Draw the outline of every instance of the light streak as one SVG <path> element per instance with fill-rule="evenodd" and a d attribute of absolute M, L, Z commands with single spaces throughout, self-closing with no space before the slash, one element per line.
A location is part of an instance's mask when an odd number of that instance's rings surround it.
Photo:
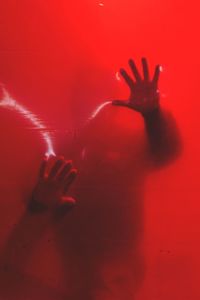
<path fill-rule="evenodd" d="M 163 72 L 164 70 L 163 66 L 161 64 L 159 67 L 160 72 Z"/>
<path fill-rule="evenodd" d="M 115 76 L 118 81 L 121 81 L 120 74 L 119 72 L 116 72 Z"/>
<path fill-rule="evenodd" d="M 46 156 L 54 155 L 55 157 L 55 152 L 54 152 L 52 140 L 50 135 L 48 131 L 47 133 L 47 129 L 43 122 L 34 114 L 25 107 L 17 102 L 14 98 L 11 97 L 7 90 L 4 87 L 2 88 L 3 92 L 3 97 L 1 101 L 0 102 L 0 106 L 2 106 L 15 111 L 19 113 L 21 115 L 26 119 L 32 123 L 39 131 L 42 137 L 42 138 L 45 142 L 47 147 Z"/>
<path fill-rule="evenodd" d="M 92 114 L 90 118 L 90 119 L 94 119 L 104 107 L 112 103 L 111 101 L 107 101 L 98 106 Z"/>

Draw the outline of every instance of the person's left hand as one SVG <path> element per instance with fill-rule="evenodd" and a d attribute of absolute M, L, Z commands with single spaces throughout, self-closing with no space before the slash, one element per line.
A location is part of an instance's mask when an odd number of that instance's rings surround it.
<path fill-rule="evenodd" d="M 143 77 L 139 72 L 134 62 L 131 58 L 129 61 L 129 65 L 132 72 L 134 79 L 129 75 L 125 69 L 120 69 L 120 73 L 124 79 L 128 86 L 130 90 L 130 95 L 127 101 L 120 100 L 116 100 L 112 101 L 112 105 L 124 106 L 137 111 L 144 115 L 150 113 L 159 107 L 159 96 L 158 83 L 160 72 L 160 66 L 158 65 L 156 66 L 153 77 L 154 78 L 150 79 L 148 64 L 146 58 L 142 58 Z"/>
<path fill-rule="evenodd" d="M 62 207 L 66 209 L 64 210 L 71 208 L 75 205 L 76 201 L 72 198 L 67 196 L 67 191 L 68 193 L 69 188 L 76 177 L 77 173 L 76 169 L 72 168 L 72 161 L 66 161 L 61 157 L 50 156 L 49 158 L 45 158 L 42 163 L 40 169 L 38 181 L 33 191 L 31 202 L 29 204 L 29 210 L 35 212 L 40 211 L 44 211 L 50 208 L 55 208 Z"/>

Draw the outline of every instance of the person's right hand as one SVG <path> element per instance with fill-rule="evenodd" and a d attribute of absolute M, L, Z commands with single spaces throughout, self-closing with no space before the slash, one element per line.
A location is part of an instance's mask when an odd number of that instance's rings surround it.
<path fill-rule="evenodd" d="M 72 168 L 72 161 L 66 161 L 61 157 L 50 156 L 49 158 L 45 158 L 42 163 L 40 169 L 38 181 L 33 191 L 32 198 L 29 207 L 30 211 L 35 212 L 41 212 L 51 208 L 63 208 L 64 210 L 72 208 L 76 202 L 73 198 L 67 196 L 67 191 L 68 193 L 69 188 L 76 177 L 77 173 L 76 169 Z"/>
<path fill-rule="evenodd" d="M 127 107 L 141 113 L 142 115 L 147 116 L 152 112 L 159 108 L 160 96 L 159 98 L 158 82 L 161 68 L 159 64 L 155 67 L 154 74 L 152 80 L 150 77 L 148 64 L 146 58 L 142 58 L 142 62 L 143 74 L 141 75 L 135 63 L 131 58 L 129 61 L 129 65 L 132 73 L 132 77 L 125 69 L 120 69 L 120 73 L 124 79 L 130 90 L 130 95 L 128 100 L 116 100 L 112 101 L 113 106 L 114 105 Z"/>

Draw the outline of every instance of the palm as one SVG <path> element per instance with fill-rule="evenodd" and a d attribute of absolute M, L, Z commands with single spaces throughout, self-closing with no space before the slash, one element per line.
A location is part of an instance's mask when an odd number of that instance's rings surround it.
<path fill-rule="evenodd" d="M 143 78 L 140 74 L 134 62 L 131 59 L 129 62 L 130 67 L 134 77 L 134 79 L 123 69 L 119 70 L 122 76 L 129 87 L 130 91 L 130 95 L 127 101 L 116 100 L 112 102 L 115 105 L 125 106 L 135 110 L 143 114 L 145 114 L 152 111 L 158 107 L 159 103 L 158 81 L 160 72 L 160 66 L 156 66 L 154 75 L 152 80 L 150 79 L 148 66 L 147 61 L 144 57 L 142 60 L 143 74 Z"/>
<path fill-rule="evenodd" d="M 67 197 L 67 193 L 69 188 L 71 184 L 74 180 L 76 176 L 77 171 L 74 169 L 72 169 L 72 165 L 71 161 L 65 161 L 63 158 L 51 157 L 47 160 L 45 159 L 41 165 L 39 177 L 38 181 L 33 192 L 33 207 L 34 203 L 38 204 L 42 207 L 47 208 L 65 204 L 65 206 L 69 206 L 69 207 L 75 203 L 75 200 L 69 197 Z"/>
<path fill-rule="evenodd" d="M 35 188 L 34 193 L 36 199 L 37 197 L 37 201 L 41 203 L 41 201 L 44 205 L 48 206 L 51 206 L 55 204 L 56 200 L 62 197 L 63 191 L 63 186 L 60 186 L 59 183 L 48 180 L 48 178 L 38 182 Z"/>

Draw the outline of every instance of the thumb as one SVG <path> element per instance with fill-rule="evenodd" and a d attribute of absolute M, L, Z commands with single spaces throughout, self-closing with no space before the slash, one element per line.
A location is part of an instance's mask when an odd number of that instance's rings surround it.
<path fill-rule="evenodd" d="M 73 197 L 63 196 L 60 200 L 58 204 L 58 205 L 62 207 L 71 208 L 75 206 L 76 205 L 76 201 Z"/>
<path fill-rule="evenodd" d="M 76 204 L 76 200 L 74 198 L 70 197 L 67 197 L 65 196 L 61 198 L 60 199 L 56 207 L 55 216 L 56 219 L 59 219 L 63 217 L 70 211 L 71 211 Z"/>
<path fill-rule="evenodd" d="M 113 100 L 112 103 L 113 105 L 118 106 L 128 106 L 128 105 L 127 101 L 119 100 Z"/>

